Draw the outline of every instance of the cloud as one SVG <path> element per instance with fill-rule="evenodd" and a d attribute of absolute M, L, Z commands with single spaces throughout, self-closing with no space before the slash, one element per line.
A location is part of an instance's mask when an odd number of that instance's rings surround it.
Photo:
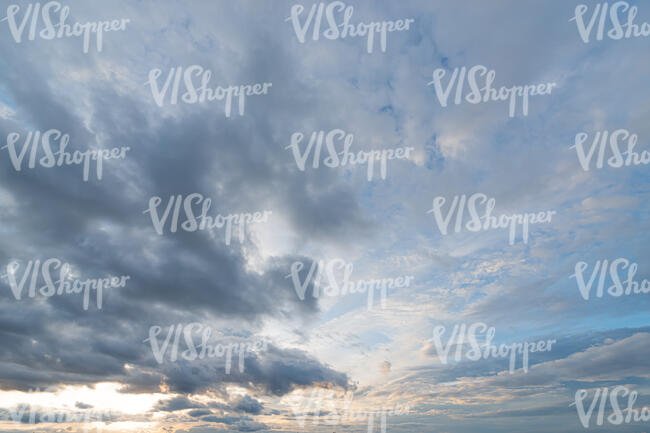
<path fill-rule="evenodd" d="M 129 275 L 127 286 L 105 290 L 101 310 L 93 298 L 85 311 L 81 294 L 15 299 L 6 276 L 0 279 L 0 389 L 4 395 L 37 387 L 117 383 L 122 393 L 166 393 L 142 418 L 158 411 L 199 431 L 281 429 L 263 415 L 284 413 L 281 401 L 295 390 L 318 387 L 360 390 L 358 404 L 372 406 L 379 399 L 414 402 L 422 410 L 414 417 L 391 420 L 391 431 L 574 432 L 559 406 L 579 386 L 625 382 L 645 387 L 648 332 L 644 319 L 650 302 L 646 295 L 583 300 L 569 275 L 577 262 L 627 257 L 638 263 L 638 278 L 649 278 L 650 264 L 647 238 L 648 177 L 642 166 L 583 170 L 572 146 L 576 133 L 623 128 L 639 135 L 639 151 L 650 135 L 647 75 L 650 66 L 645 38 L 583 42 L 570 19 L 576 6 L 557 1 L 535 3 L 507 0 L 498 4 L 414 0 L 353 5 L 355 23 L 416 17 L 411 31 L 390 33 L 387 52 L 367 54 L 363 37 L 299 42 L 287 17 L 294 2 L 263 3 L 250 0 L 202 4 L 128 2 L 92 3 L 70 0 L 71 20 L 130 18 L 126 31 L 105 33 L 103 52 L 83 53 L 80 38 L 13 40 L 6 21 L 0 25 L 0 148 L 10 133 L 20 133 L 19 150 L 30 132 L 56 129 L 70 135 L 69 151 L 129 146 L 125 161 L 106 161 L 102 180 L 83 181 L 80 166 L 14 168 L 7 148 L 0 150 L 0 277 L 13 259 L 21 262 L 20 276 L 29 261 L 55 257 L 69 263 L 80 279 Z M 549 336 L 559 341 L 551 352 L 533 355 L 529 373 L 505 374 L 507 361 L 496 359 L 442 366 L 434 361 L 429 341 L 433 325 L 484 321 L 507 343 Z M 355 274 L 373 276 L 415 274 L 414 287 L 389 293 L 387 309 L 367 311 L 363 296 L 300 300 L 287 276 L 292 262 L 338 257 L 354 262 Z M 530 99 L 529 116 L 508 117 L 507 102 L 440 106 L 428 82 L 435 67 L 451 70 L 478 64 L 496 70 L 496 85 L 557 82 L 551 96 Z M 428 210 L 434 197 L 477 193 L 494 197 L 498 213 L 557 210 L 552 224 L 531 226 L 529 243 L 508 244 L 508 230 L 440 234 Z M 292 133 L 327 131 L 339 128 L 354 135 L 354 151 L 412 145 L 415 160 L 389 164 L 387 179 L 368 182 L 364 169 L 315 167 L 310 157 L 301 171 L 287 148 Z M 225 117 L 222 102 L 157 106 L 146 82 L 150 71 L 197 64 L 211 70 L 211 87 L 272 81 L 269 95 L 247 98 L 244 116 Z M 272 210 L 268 224 L 250 227 L 242 243 L 236 235 L 228 246 L 222 230 L 156 234 L 147 208 L 150 198 L 195 193 L 211 198 L 212 215 Z M 223 357 L 157 363 L 147 339 L 151 327 L 195 323 L 211 326 L 221 344 L 269 337 L 268 350 L 244 354 L 242 371 L 235 355 L 228 374 Z M 67 402 L 83 410 L 101 407 L 82 397 Z M 523 417 L 546 416 L 545 423 L 520 422 Z M 640 5 L 638 21 L 648 21 L 648 10 Z M 209 405 L 202 397 L 217 395 L 222 403 Z"/>
<path fill-rule="evenodd" d="M 247 395 L 236 401 L 234 405 L 234 409 L 243 412 L 250 413 L 255 415 L 260 414 L 263 409 L 263 405 L 258 401 L 251 397 Z"/>
<path fill-rule="evenodd" d="M 154 406 L 154 410 L 170 412 L 175 411 L 187 409 L 202 408 L 206 407 L 206 405 L 197 401 L 193 401 L 188 398 L 184 396 L 179 396 L 166 400 L 161 400 Z"/>

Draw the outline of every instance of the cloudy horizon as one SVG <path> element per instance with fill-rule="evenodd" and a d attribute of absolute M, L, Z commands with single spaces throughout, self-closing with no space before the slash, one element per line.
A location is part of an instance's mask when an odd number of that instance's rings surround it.
<path fill-rule="evenodd" d="M 190 2 L 141 0 L 36 2 L 10 0 L 0 11 L 0 84 L 0 432 L 291 432 L 574 433 L 578 431 L 641 433 L 650 420 L 617 420 L 612 400 L 639 410 L 650 405 L 649 234 L 649 5 L 639 1 L 618 2 L 578 1 L 433 2 L 421 0 L 356 2 L 235 1 Z"/>

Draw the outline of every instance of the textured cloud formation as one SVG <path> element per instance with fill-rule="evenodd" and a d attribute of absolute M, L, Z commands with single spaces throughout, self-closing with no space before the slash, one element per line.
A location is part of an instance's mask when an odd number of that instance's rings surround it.
<path fill-rule="evenodd" d="M 27 391 L 39 388 L 59 397 L 70 388 L 81 394 L 109 381 L 124 399 L 147 398 L 139 409 L 115 408 L 113 421 L 140 422 L 144 431 L 296 431 L 300 427 L 290 413 L 297 394 L 307 396 L 298 406 L 306 407 L 313 389 L 354 392 L 354 407 L 375 409 L 400 404 L 411 407 L 410 415 L 390 417 L 389 429 L 399 431 L 572 433 L 582 428 L 571 404 L 576 390 L 624 384 L 639 390 L 641 404 L 648 399 L 648 295 L 583 299 L 571 275 L 577 263 L 624 257 L 638 264 L 637 281 L 650 278 L 648 166 L 582 170 L 573 145 L 577 133 L 622 129 L 638 134 L 637 152 L 649 148 L 648 38 L 583 42 L 572 19 L 577 4 L 571 2 L 387 1 L 354 4 L 353 23 L 414 18 L 408 31 L 390 32 L 386 50 L 367 53 L 366 38 L 325 39 L 299 41 L 289 20 L 293 2 L 245 0 L 196 3 L 114 1 L 109 3 L 70 1 L 70 22 L 129 18 L 126 30 L 105 33 L 102 51 L 83 52 L 82 38 L 14 40 L 7 20 L 0 22 L 0 342 L 0 417 L 5 420 L 22 405 L 33 405 L 40 415 L 47 408 Z M 557 339 L 552 351 L 531 354 L 529 371 L 510 374 L 505 358 L 441 365 L 431 338 L 434 326 L 480 322 L 496 327 L 498 343 Z M 508 117 L 507 102 L 440 106 L 430 83 L 434 69 L 452 70 L 480 64 L 496 71 L 496 86 L 556 82 L 552 95 L 531 98 L 528 116 Z M 509 245 L 507 229 L 441 234 L 430 212 L 433 198 L 481 192 L 496 200 L 495 213 L 557 211 L 551 224 L 531 225 L 529 241 Z M 289 149 L 292 134 L 340 129 L 354 136 L 354 151 L 413 146 L 411 161 L 390 161 L 386 179 L 368 180 L 364 166 L 315 167 L 310 157 L 301 171 Z M 211 71 L 211 87 L 269 82 L 269 95 L 248 97 L 242 117 L 236 104 L 226 118 L 223 101 L 158 106 L 147 82 L 153 69 L 162 70 L 161 83 L 172 68 L 198 65 Z M 92 176 L 84 183 L 81 166 L 27 168 L 30 152 L 17 172 L 6 145 L 12 132 L 20 135 L 19 150 L 29 132 L 51 129 L 70 135 L 69 151 L 128 146 L 125 159 L 104 161 L 102 180 Z M 414 275 L 412 286 L 389 291 L 386 309 L 378 302 L 368 311 L 366 294 L 315 298 L 307 267 L 299 274 L 307 295 L 302 301 L 289 277 L 293 263 L 338 258 L 354 264 L 353 280 Z M 194 193 L 211 199 L 210 216 L 271 211 L 269 222 L 249 225 L 242 241 L 236 233 L 228 243 L 222 229 L 157 233 L 148 210 L 151 197 L 162 197 L 161 215 L 169 197 Z M 236 344 L 266 339 L 269 346 L 259 350 L 233 356 L 229 371 L 225 357 L 157 361 L 149 339 L 151 326 L 161 326 L 160 345 L 171 325 L 199 323 L 214 330 L 210 344 Z M 50 258 L 69 263 L 76 279 L 130 276 L 125 286 L 104 289 L 101 309 L 92 296 L 87 310 L 81 294 L 29 297 L 28 262 Z M 110 404 L 87 394 L 61 403 L 60 411 L 94 411 Z M 22 299 L 16 300 L 6 266 L 18 261 L 17 278 L 27 277 Z M 630 0 L 638 9 L 637 23 L 650 22 L 650 6 Z M 350 422 L 335 429 L 367 430 L 363 422 Z M 622 425 L 617 432 L 638 432 L 642 426 Z M 2 424 L 1 431 L 20 431 L 19 424 Z M 59 427 L 40 423 L 45 432 Z M 303 3 L 305 19 L 312 3 Z"/>

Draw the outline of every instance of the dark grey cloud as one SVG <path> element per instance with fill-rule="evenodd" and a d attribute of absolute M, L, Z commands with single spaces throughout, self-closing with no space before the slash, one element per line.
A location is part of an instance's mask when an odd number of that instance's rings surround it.
<path fill-rule="evenodd" d="M 125 162 L 106 163 L 103 181 L 82 182 L 79 167 L 14 171 L 6 154 L 0 160 L 0 188 L 19 200 L 5 206 L 0 254 L 0 269 L 11 260 L 61 258 L 84 276 L 130 275 L 126 288 L 105 291 L 102 310 L 83 311 L 79 295 L 55 296 L 46 300 L 14 299 L 6 280 L 0 282 L 0 341 L 7 350 L 0 355 L 0 388 L 21 390 L 58 384 L 89 384 L 108 379 L 123 382 L 125 391 L 156 390 L 166 380 L 178 392 L 191 392 L 229 381 L 260 380 L 252 387 L 281 395 L 296 386 L 331 380 L 340 385 L 346 379 L 306 356 L 290 356 L 287 362 L 252 359 L 248 376 L 199 378 L 183 367 L 157 368 L 143 339 L 150 325 L 226 318 L 253 330 L 264 317 L 301 317 L 308 322 L 318 311 L 317 299 L 299 300 L 285 276 L 295 256 L 275 257 L 260 274 L 247 270 L 243 250 L 255 251 L 257 246 L 252 240 L 227 246 L 203 232 L 156 235 L 148 216 L 143 214 L 150 197 L 199 192 L 213 200 L 212 214 L 270 209 L 288 219 L 292 235 L 305 241 L 346 241 L 369 234 L 370 226 L 351 188 L 330 171 L 298 172 L 284 148 L 291 131 L 303 128 L 290 112 L 317 116 L 321 109 L 310 103 L 317 100 L 305 79 L 283 65 L 297 54 L 278 44 L 246 38 L 249 47 L 236 70 L 200 55 L 192 59 L 176 47 L 157 47 L 148 60 L 119 42 L 148 32 L 157 25 L 133 19 L 130 35 L 112 34 L 102 54 L 79 55 L 77 40 L 45 45 L 41 39 L 20 45 L 5 37 L 0 39 L 2 96 L 17 111 L 14 119 L 0 119 L 0 138 L 14 132 L 55 128 L 71 135 L 70 151 L 91 146 L 131 146 Z M 215 105 L 187 106 L 172 112 L 156 107 L 150 95 L 141 90 L 149 69 L 165 64 L 197 62 L 233 81 L 274 81 L 270 96 L 247 101 L 246 116 L 226 119 Z M 75 62 L 85 71 L 100 70 L 104 61 L 111 63 L 106 75 L 96 74 L 82 83 L 75 78 L 54 72 Z M 264 113 L 279 105 L 290 109 L 272 124 Z M 281 90 L 290 84 L 307 95 L 301 102 L 292 93 Z M 115 13 L 99 7 L 87 12 L 102 15 Z M 118 71 L 135 63 L 139 65 L 126 76 Z M 33 55 L 43 59 L 37 69 L 29 60 Z M 173 16 L 177 11 L 170 4 L 165 12 Z M 71 10 L 85 7 L 72 1 Z M 122 11 L 136 13 L 129 5 Z M 136 367 L 127 372 L 125 364 Z"/>
<path fill-rule="evenodd" d="M 560 384 L 567 385 L 567 380 L 574 379 L 574 385 L 580 387 L 581 379 L 593 381 L 602 375 L 630 379 L 636 375 L 636 381 L 643 379 L 643 358 L 647 355 L 642 342 L 650 336 L 648 327 L 618 329 L 603 331 L 593 331 L 571 335 L 553 335 L 549 334 L 525 340 L 530 342 L 556 340 L 550 351 L 529 353 L 529 373 L 521 371 L 521 355 L 517 354 L 516 363 L 518 374 L 510 375 L 507 371 L 509 367 L 509 358 L 489 358 L 478 361 L 470 361 L 463 359 L 457 363 L 441 364 L 436 359 L 431 367 L 419 367 L 412 370 L 417 374 L 430 374 L 439 383 L 448 383 L 463 378 L 481 378 L 492 377 L 491 382 L 500 386 L 517 386 L 515 382 L 525 385 Z M 427 343 L 424 353 L 435 358 L 437 355 L 434 346 Z M 540 370 L 549 376 L 536 376 Z M 503 343 L 509 345 L 518 341 Z M 451 355 L 456 350 L 452 346 Z M 572 371 L 563 371 L 569 367 Z M 610 385 L 616 381 L 609 381 Z"/>
<path fill-rule="evenodd" d="M 161 411 L 170 412 L 187 409 L 202 408 L 206 407 L 205 404 L 201 403 L 197 401 L 193 401 L 188 398 L 184 396 L 179 396 L 166 400 L 160 400 L 154 407 L 155 410 Z"/>
<path fill-rule="evenodd" d="M 247 395 L 237 400 L 234 404 L 234 409 L 243 412 L 250 413 L 255 415 L 260 414 L 263 409 L 263 405 L 257 400 Z"/>
<path fill-rule="evenodd" d="M 150 325 L 223 317 L 254 331 L 261 319 L 291 316 L 310 320 L 318 311 L 317 299 L 299 300 L 285 276 L 295 256 L 277 257 L 267 263 L 261 274 L 247 270 L 244 249 L 254 252 L 259 245 L 250 240 L 228 246 L 204 232 L 156 235 L 145 211 L 150 197 L 198 192 L 212 199 L 211 213 L 251 212 L 268 209 L 289 220 L 290 235 L 305 241 L 345 242 L 368 235 L 372 226 L 358 203 L 354 189 L 329 170 L 299 172 L 284 148 L 292 131 L 304 128 L 297 115 L 318 118 L 321 111 L 308 80 L 285 66 L 298 54 L 279 43 L 240 35 L 231 41 L 233 48 L 244 41 L 248 46 L 235 67 L 203 55 L 190 56 L 173 44 L 154 47 L 147 34 L 161 24 L 132 18 L 128 34 L 111 34 L 102 53 L 79 54 L 78 40 L 36 41 L 16 45 L 10 37 L 0 38 L 2 99 L 11 104 L 17 115 L 0 121 L 0 136 L 3 142 L 9 133 L 54 128 L 70 135 L 70 151 L 92 147 L 130 146 L 126 160 L 105 164 L 103 181 L 82 182 L 79 166 L 14 170 L 4 150 L 0 162 L 0 188 L 18 200 L 4 205 L 0 270 L 12 259 L 22 262 L 55 257 L 67 262 L 84 277 L 130 275 L 126 288 L 105 290 L 102 309 L 83 311 L 79 295 L 55 296 L 46 300 L 13 299 L 7 280 L 0 280 L 0 341 L 7 350 L 0 355 L 0 388 L 19 389 L 57 384 L 90 384 L 107 379 L 122 381 L 128 391 L 154 390 L 167 378 L 181 393 L 206 387 L 182 369 L 157 369 L 142 341 Z M 225 118 L 216 105 L 183 106 L 181 110 L 159 109 L 142 87 L 150 68 L 178 64 L 198 63 L 215 71 L 213 80 L 233 82 L 268 81 L 275 83 L 269 96 L 247 100 L 246 117 Z M 305 356 L 297 361 L 306 367 L 292 374 L 288 365 L 269 366 L 260 360 L 250 366 L 255 387 L 277 393 L 322 380 L 345 381 Z M 55 72 L 75 64 L 84 71 L 99 71 L 108 63 L 108 70 L 84 80 Z M 139 36 L 150 57 L 121 43 Z M 265 114 L 278 106 L 288 110 L 271 123 Z M 100 15 L 116 13 L 97 6 L 85 12 Z M 180 38 L 190 37 L 181 26 L 170 24 Z M 144 367 L 135 373 L 125 371 L 125 364 Z M 168 4 L 166 13 L 173 17 L 180 10 Z M 123 14 L 136 14 L 136 8 L 124 5 Z M 80 2 L 70 2 L 72 11 L 86 7 Z M 216 35 L 205 34 L 205 43 L 214 44 Z M 38 68 L 30 61 L 34 56 L 41 58 Z M 282 91 L 291 83 L 297 93 Z M 74 324 L 64 335 L 59 328 Z M 265 373 L 278 374 L 277 378 L 265 378 Z M 138 64 L 126 74 L 120 70 Z"/>
<path fill-rule="evenodd" d="M 200 409 L 196 409 L 188 412 L 188 415 L 194 417 L 201 417 L 205 415 L 208 415 L 212 412 L 210 410 Z"/>

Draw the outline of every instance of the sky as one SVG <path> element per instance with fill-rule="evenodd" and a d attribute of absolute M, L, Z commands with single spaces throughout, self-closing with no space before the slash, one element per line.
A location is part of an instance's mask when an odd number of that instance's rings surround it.
<path fill-rule="evenodd" d="M 578 431 L 641 433 L 650 429 L 649 420 L 615 423 L 615 405 L 596 396 L 618 389 L 621 409 L 633 393 L 635 409 L 650 405 L 650 301 L 642 290 L 616 297 L 616 278 L 643 286 L 650 279 L 649 214 L 650 178 L 643 151 L 650 151 L 649 41 L 650 4 L 640 1 L 610 3 L 607 14 L 596 0 L 371 1 L 316 3 L 279 0 L 148 1 L 139 0 L 40 2 L 9 0 L 0 7 L 0 432 L 271 432 L 574 433 Z M 547 84 L 543 94 L 521 97 L 472 104 L 469 81 L 459 90 L 448 83 L 476 66 L 484 66 L 476 81 L 482 89 L 491 70 L 494 88 Z M 508 227 L 468 230 L 469 206 L 462 218 L 450 209 L 474 202 L 481 222 L 490 198 L 494 215 L 546 214 L 510 239 Z M 472 342 L 488 347 L 552 341 L 525 359 L 496 351 L 471 359 Z M 617 37 L 615 22 L 626 23 L 631 10 L 638 36 Z M 356 31 L 376 22 L 374 36 L 351 37 L 344 18 Z M 634 140 L 640 163 L 625 164 L 623 153 Z M 186 84 L 202 85 L 211 90 L 193 99 Z M 460 330 L 478 330 L 474 340 Z"/>

